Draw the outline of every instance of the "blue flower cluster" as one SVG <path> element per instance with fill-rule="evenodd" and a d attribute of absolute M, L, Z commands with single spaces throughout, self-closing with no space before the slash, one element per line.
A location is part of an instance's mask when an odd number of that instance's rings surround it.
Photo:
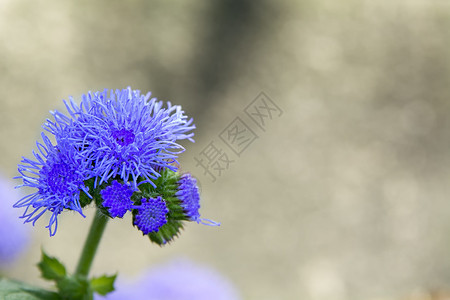
<path fill-rule="evenodd" d="M 192 119 L 188 119 L 180 107 L 169 102 L 165 107 L 163 102 L 151 97 L 151 92 L 143 95 L 137 90 L 128 89 L 90 93 L 83 95 L 80 105 L 72 99 L 64 101 L 67 111 L 66 115 L 59 111 L 52 111 L 53 120 L 48 119 L 43 127 L 48 133 L 42 133 L 42 142 L 37 143 L 37 151 L 33 151 L 34 159 L 24 158 L 18 168 L 24 186 L 34 188 L 35 192 L 21 199 L 13 206 L 26 208 L 22 218 L 34 224 L 46 211 L 51 212 L 48 228 L 52 237 L 57 231 L 57 216 L 65 209 L 76 211 L 83 215 L 83 208 L 94 200 L 98 208 L 111 218 L 122 217 L 130 210 L 133 215 L 133 223 L 145 234 L 156 234 L 164 228 L 162 236 L 152 238 L 153 241 L 166 242 L 176 235 L 182 226 L 180 222 L 184 220 L 201 222 L 198 211 L 199 207 L 199 198 L 194 179 L 189 175 L 178 174 L 178 155 L 185 150 L 179 143 L 180 139 L 192 141 L 194 125 Z"/>

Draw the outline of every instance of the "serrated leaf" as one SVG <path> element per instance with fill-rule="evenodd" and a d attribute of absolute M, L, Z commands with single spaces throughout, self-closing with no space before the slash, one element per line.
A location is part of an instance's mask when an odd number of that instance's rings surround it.
<path fill-rule="evenodd" d="M 41 260 L 38 264 L 38 268 L 40 269 L 42 277 L 49 280 L 58 280 L 66 276 L 66 270 L 63 264 L 57 259 L 49 256 L 42 250 L 42 256 Z"/>
<path fill-rule="evenodd" d="M 48 291 L 22 282 L 8 279 L 4 278 L 0 278 L 0 299 L 17 300 L 57 300 L 61 299 L 57 293 Z"/>
<path fill-rule="evenodd" d="M 117 276 L 117 275 L 110 276 L 104 275 L 103 276 L 95 278 L 90 279 L 91 287 L 96 293 L 97 293 L 101 295 L 105 295 L 115 290 L 114 285 L 115 280 Z"/>
<path fill-rule="evenodd" d="M 57 281 L 57 286 L 60 294 L 63 299 L 80 300 L 89 300 L 93 299 L 93 293 L 89 286 L 89 282 L 85 279 L 80 277 L 70 276 L 71 277 L 66 277 Z"/>

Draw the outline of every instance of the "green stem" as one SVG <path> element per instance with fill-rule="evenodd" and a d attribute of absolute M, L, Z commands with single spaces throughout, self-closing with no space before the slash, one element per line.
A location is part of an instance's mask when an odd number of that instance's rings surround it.
<path fill-rule="evenodd" d="M 77 267 L 75 275 L 81 275 L 87 277 L 100 241 L 109 218 L 105 216 L 97 209 L 94 219 L 90 228 L 90 230 L 85 242 Z"/>

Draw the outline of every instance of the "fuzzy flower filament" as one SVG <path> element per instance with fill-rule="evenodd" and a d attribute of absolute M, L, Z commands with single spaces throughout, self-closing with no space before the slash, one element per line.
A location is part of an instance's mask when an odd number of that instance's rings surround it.
<path fill-rule="evenodd" d="M 48 123 L 47 130 L 56 134 L 59 127 L 71 127 L 73 143 L 77 144 L 82 151 L 84 156 L 95 162 L 95 175 L 100 178 L 99 184 L 107 181 L 112 178 L 119 178 L 125 182 L 130 182 L 135 189 L 139 177 L 143 177 L 150 183 L 159 176 L 158 170 L 166 168 L 176 171 L 178 163 L 177 156 L 185 150 L 177 141 L 185 139 L 192 140 L 194 126 L 192 119 L 187 119 L 180 106 L 172 106 L 169 101 L 167 108 L 163 108 L 163 103 L 155 98 L 150 99 L 151 94 L 141 95 L 139 91 L 128 89 L 105 92 L 91 93 L 84 97 L 82 103 L 78 106 L 73 102 L 65 104 L 73 120 L 58 112 L 54 112 L 56 123 Z"/>
<path fill-rule="evenodd" d="M 23 158 L 18 170 L 24 183 L 18 187 L 26 187 L 36 188 L 36 192 L 25 196 L 13 205 L 17 208 L 25 207 L 25 211 L 21 217 L 25 219 L 25 223 L 30 222 L 34 225 L 37 220 L 48 210 L 52 213 L 49 223 L 46 227 L 49 229 L 51 237 L 54 235 L 57 229 L 57 217 L 64 209 L 68 209 L 76 211 L 83 215 L 79 199 L 81 191 L 85 193 L 89 196 L 88 188 L 84 185 L 84 181 L 89 177 L 89 161 L 83 161 L 76 153 L 75 149 L 67 145 L 65 140 L 61 140 L 59 146 L 54 146 L 46 135 L 42 133 L 43 144 L 37 142 L 38 152 L 33 152 L 35 160 Z"/>

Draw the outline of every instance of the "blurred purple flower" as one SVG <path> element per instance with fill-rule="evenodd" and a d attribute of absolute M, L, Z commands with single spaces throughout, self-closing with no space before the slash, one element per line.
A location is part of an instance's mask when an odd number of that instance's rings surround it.
<path fill-rule="evenodd" d="M 13 208 L 13 204 L 20 199 L 20 193 L 14 189 L 14 184 L 0 175 L 0 253 L 0 269 L 11 266 L 19 257 L 24 251 L 29 244 L 30 240 L 30 232 L 28 227 L 23 225 L 21 220 L 17 217 L 21 215 Z"/>
<path fill-rule="evenodd" d="M 119 300 L 127 299 L 140 300 L 239 300 L 240 297 L 236 289 L 231 282 L 216 271 L 208 267 L 196 264 L 185 259 L 179 259 L 150 269 L 134 281 L 126 281 L 119 278 L 116 284 L 116 290 L 105 297 L 96 295 L 96 299 Z"/>

